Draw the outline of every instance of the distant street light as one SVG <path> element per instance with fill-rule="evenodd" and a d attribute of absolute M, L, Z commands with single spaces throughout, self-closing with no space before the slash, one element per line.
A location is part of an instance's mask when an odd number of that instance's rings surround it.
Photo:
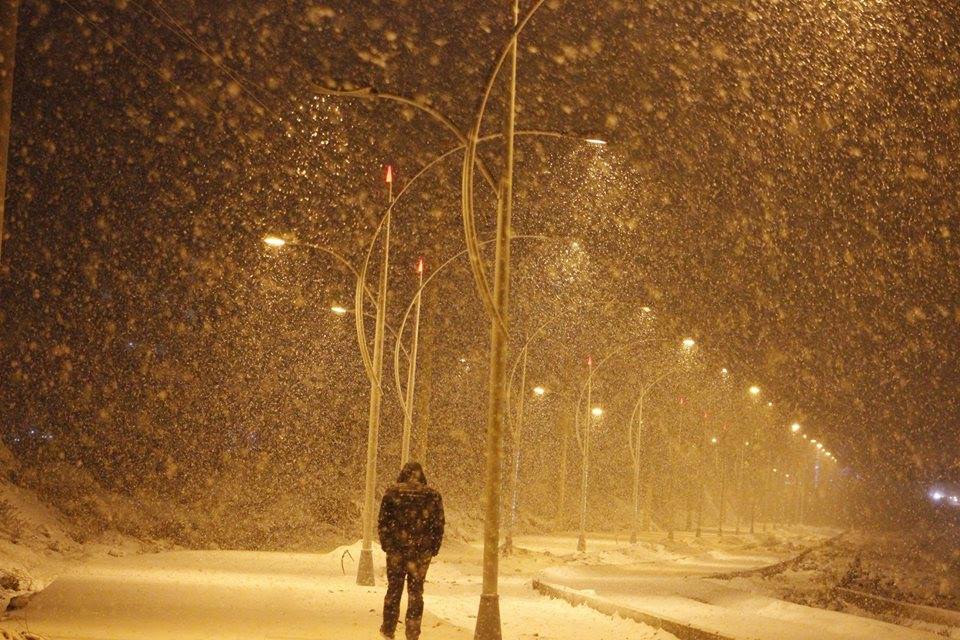
<path fill-rule="evenodd" d="M 750 387 L 748 391 L 751 395 L 756 396 L 760 394 L 761 390 L 759 386 L 754 385 Z"/>
<path fill-rule="evenodd" d="M 263 238 L 263 242 L 269 246 L 276 247 L 282 247 L 288 242 L 281 237 L 269 235 Z"/>
<path fill-rule="evenodd" d="M 330 307 L 331 312 L 337 315 L 344 315 L 349 312 L 344 306 L 335 305 Z"/>
<path fill-rule="evenodd" d="M 802 427 L 799 423 L 796 422 L 792 424 L 790 428 L 792 433 L 796 433 L 800 432 Z"/>
<path fill-rule="evenodd" d="M 605 140 L 597 138 L 586 138 L 584 141 L 589 144 L 597 146 L 605 146 L 608 144 Z"/>
<path fill-rule="evenodd" d="M 595 417 L 599 417 L 598 418 L 602 416 L 604 412 L 602 408 L 598 406 L 594 406 L 591 410 L 591 414 Z"/>
<path fill-rule="evenodd" d="M 541 386 L 537 386 L 533 388 L 533 393 L 538 396 L 542 396 L 546 393 L 546 389 Z"/>

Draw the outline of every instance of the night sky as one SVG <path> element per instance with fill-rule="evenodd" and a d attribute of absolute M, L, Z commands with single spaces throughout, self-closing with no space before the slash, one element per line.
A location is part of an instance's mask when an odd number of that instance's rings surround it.
<path fill-rule="evenodd" d="M 394 163 L 401 182 L 456 140 L 408 107 L 320 96 L 316 87 L 369 86 L 426 100 L 466 130 L 487 72 L 510 27 L 506 1 L 195 2 L 183 0 L 24 0 L 20 15 L 2 284 L 4 423 L 17 432 L 38 425 L 79 443 L 86 456 L 104 443 L 103 434 L 189 446 L 211 437 L 226 446 L 232 436 L 208 425 L 231 420 L 276 425 L 298 407 L 365 428 L 365 385 L 350 326 L 333 323 L 311 300 L 349 299 L 351 289 L 335 266 L 302 254 L 284 261 L 263 251 L 260 235 L 278 230 L 330 244 L 359 262 L 383 206 L 382 165 Z M 695 337 L 712 366 L 728 366 L 743 388 L 757 383 L 775 403 L 784 426 L 797 419 L 859 473 L 899 481 L 958 477 L 960 453 L 960 249 L 960 8 L 935 0 L 675 2 L 547 2 L 521 38 L 518 127 L 601 136 L 611 144 L 600 152 L 569 141 L 525 140 L 519 149 L 516 233 L 578 237 L 588 255 L 587 282 L 573 293 L 588 317 L 571 317 L 570 340 L 557 345 L 574 360 L 616 341 L 642 304 L 654 307 L 672 332 Z M 398 214 L 397 282 L 419 255 L 448 256 L 463 248 L 458 216 L 459 162 L 453 159 Z M 464 352 L 485 367 L 486 330 L 469 274 L 463 269 L 442 288 L 434 322 L 444 332 L 437 368 Z M 552 254 L 518 244 L 515 327 L 534 327 L 558 298 L 533 277 Z M 489 238 L 494 219 L 486 196 L 481 235 Z M 498 131 L 501 91 L 484 130 Z M 482 415 L 486 395 L 477 390 L 473 410 Z"/>

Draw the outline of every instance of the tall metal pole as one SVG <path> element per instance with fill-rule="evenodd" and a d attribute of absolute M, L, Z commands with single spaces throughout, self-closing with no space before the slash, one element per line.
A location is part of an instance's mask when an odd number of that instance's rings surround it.
<path fill-rule="evenodd" d="M 641 525 L 640 518 L 640 479 L 641 471 L 640 460 L 641 456 L 640 439 L 642 434 L 643 416 L 643 396 L 642 394 L 638 404 L 639 411 L 636 420 L 636 433 L 633 454 L 633 489 L 632 493 L 633 507 L 633 521 L 630 538 L 630 544 L 637 543 Z"/>
<path fill-rule="evenodd" d="M 581 445 L 582 449 L 582 467 L 579 534 L 577 546 L 577 550 L 581 552 L 586 551 L 586 540 L 585 536 L 587 507 L 587 493 L 589 470 L 589 459 L 592 419 L 592 359 L 588 359 L 588 365 L 589 369 L 587 383 L 587 396 L 585 412 L 585 420 Z"/>
<path fill-rule="evenodd" d="M 418 283 L 418 292 L 416 297 L 412 341 L 410 352 L 405 399 L 404 423 L 402 436 L 401 459 L 401 467 L 410 460 L 410 446 L 413 423 L 414 403 L 414 393 L 416 378 L 420 315 L 424 268 L 424 261 L 422 256 L 417 263 Z"/>
<path fill-rule="evenodd" d="M 374 525 L 374 503 L 376 484 L 378 437 L 382 394 L 385 317 L 387 302 L 387 293 L 391 220 L 392 214 L 388 208 L 384 225 L 383 252 L 380 272 L 373 354 L 374 375 L 372 380 L 368 418 L 368 435 L 365 486 L 363 510 L 363 532 L 361 553 L 358 562 L 357 584 L 365 586 L 375 586 L 375 577 L 372 554 L 372 544 Z M 392 167 L 388 166 L 386 176 L 389 204 L 393 203 L 393 178 Z"/>
<path fill-rule="evenodd" d="M 726 472 L 724 459 L 722 453 L 722 449 L 725 439 L 720 439 L 717 448 L 718 471 L 720 476 L 719 501 L 718 533 L 718 537 L 723 537 L 723 527 L 725 514 Z"/>
<path fill-rule="evenodd" d="M 513 431 L 513 465 L 510 510 L 510 515 L 504 548 L 507 553 L 513 550 L 513 535 L 515 527 L 519 488 L 519 478 L 521 455 L 521 446 L 524 417 L 524 408 L 526 392 L 526 377 L 528 348 L 524 347 L 522 354 L 520 393 L 517 405 L 517 423 Z"/>
<path fill-rule="evenodd" d="M 475 640 L 502 640 L 498 591 L 501 473 L 503 425 L 506 420 L 506 383 L 510 273 L 510 243 L 512 211 L 517 62 L 517 37 L 515 33 L 510 44 L 510 74 L 505 136 L 506 156 L 500 182 L 494 263 L 493 313 L 491 319 L 491 341 L 488 416 L 486 439 L 485 487 L 484 494 L 485 507 L 482 591 L 475 630 Z M 519 0 L 512 0 L 513 25 L 517 26 L 519 19 Z"/>
<path fill-rule="evenodd" d="M 561 427 L 561 456 L 559 476 L 557 521 L 562 531 L 566 519 L 565 514 L 566 493 L 567 485 L 567 475 L 568 453 L 570 436 L 568 424 L 565 420 Z"/>
<path fill-rule="evenodd" d="M 0 46 L 2 46 L 0 65 L 0 257 L 2 257 L 2 249 L 4 234 L 5 194 L 12 105 L 12 96 L 14 73 L 16 43 L 17 23 L 19 0 L 3 0 L 0 4 L 0 30 Z"/>

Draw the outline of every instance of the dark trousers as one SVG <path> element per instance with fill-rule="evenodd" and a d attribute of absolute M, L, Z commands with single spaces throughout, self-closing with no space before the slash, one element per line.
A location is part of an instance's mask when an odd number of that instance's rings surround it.
<path fill-rule="evenodd" d="M 407 585 L 408 600 L 405 620 L 406 640 L 415 640 L 419 637 L 423 606 L 423 592 L 425 578 L 432 556 L 400 553 L 389 553 L 387 557 L 387 572 L 388 586 L 384 602 L 382 632 L 392 638 L 398 622 L 400 603 L 405 581 Z"/>

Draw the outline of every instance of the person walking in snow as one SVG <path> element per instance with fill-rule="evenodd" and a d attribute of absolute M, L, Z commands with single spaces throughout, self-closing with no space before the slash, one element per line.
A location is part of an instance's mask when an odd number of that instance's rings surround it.
<path fill-rule="evenodd" d="M 440 493 L 428 485 L 421 464 L 409 461 L 403 467 L 395 483 L 387 489 L 381 502 L 378 520 L 378 531 L 381 547 L 386 554 L 388 586 L 384 601 L 383 620 L 380 632 L 383 637 L 392 639 L 398 622 L 400 602 L 406 580 L 408 600 L 405 622 L 406 640 L 415 640 L 419 637 L 423 607 L 423 593 L 425 577 L 431 560 L 439 552 L 444 532 L 444 512 Z"/>

